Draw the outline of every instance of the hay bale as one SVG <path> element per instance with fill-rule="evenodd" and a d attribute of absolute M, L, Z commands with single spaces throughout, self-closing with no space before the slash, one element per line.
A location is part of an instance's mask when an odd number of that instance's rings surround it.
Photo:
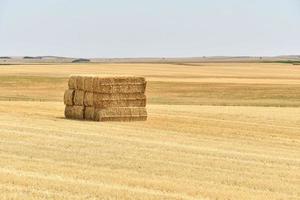
<path fill-rule="evenodd" d="M 140 94 L 136 93 L 132 94 L 110 94 L 98 93 L 94 93 L 93 97 L 93 101 L 94 101 L 93 105 L 97 107 L 98 105 L 98 107 L 106 102 L 115 101 L 113 102 L 120 101 L 141 99 L 145 99 L 146 98 L 144 94 Z"/>
<path fill-rule="evenodd" d="M 97 109 L 96 110 L 96 111 L 100 118 L 101 117 L 134 117 L 143 116 L 147 116 L 147 112 L 145 107 L 115 107 L 115 108 Z"/>
<path fill-rule="evenodd" d="M 98 121 L 137 121 L 146 120 L 147 118 L 147 112 L 145 107 L 139 108 L 138 106 L 137 108 L 133 107 L 115 107 L 117 108 L 98 109 L 95 110 L 95 120 Z"/>
<path fill-rule="evenodd" d="M 112 77 L 110 78 L 105 78 L 110 81 L 108 82 L 113 82 L 113 84 L 118 84 L 116 85 L 121 84 L 142 84 L 146 82 L 144 77 Z"/>
<path fill-rule="evenodd" d="M 66 106 L 65 109 L 65 117 L 69 119 L 76 119 L 83 120 L 84 118 L 84 110 L 85 110 L 84 106 Z"/>
<path fill-rule="evenodd" d="M 91 76 L 71 76 L 68 83 L 70 89 L 65 92 L 64 101 L 66 105 L 65 112 L 65 117 L 73 119 L 81 119 L 103 121 L 139 121 L 147 119 L 146 102 L 145 89 L 146 91 L 146 82 L 144 78 L 140 77 L 112 77 L 106 78 Z"/>
<path fill-rule="evenodd" d="M 94 77 L 93 82 L 93 90 L 94 92 L 103 93 L 143 93 L 145 92 L 146 84 L 145 78 L 141 77 L 107 77 L 109 78 Z"/>
<path fill-rule="evenodd" d="M 142 99 L 146 99 L 146 95 L 142 93 L 93 93 L 93 94 L 95 101 L 110 100 L 131 100 Z"/>
<path fill-rule="evenodd" d="M 86 107 L 85 110 L 85 119 L 88 120 L 94 120 L 95 118 L 95 108 L 93 107 Z"/>
<path fill-rule="evenodd" d="M 111 88 L 111 92 L 109 93 L 121 93 L 119 94 L 126 93 L 140 93 L 144 94 L 145 92 L 146 87 L 146 83 L 139 83 L 137 84 L 133 84 L 119 85 L 115 85 Z"/>
<path fill-rule="evenodd" d="M 81 90 L 75 90 L 74 99 L 74 104 L 78 106 L 83 106 L 84 104 L 84 100 L 85 92 Z"/>
<path fill-rule="evenodd" d="M 93 98 L 93 106 L 97 108 L 101 108 L 118 107 L 145 107 L 146 105 L 146 96 L 143 94 L 138 93 L 128 94 L 110 94 L 94 93 Z"/>
<path fill-rule="evenodd" d="M 84 77 L 84 90 L 89 92 L 93 92 L 93 83 L 94 77 L 92 76 L 88 76 Z"/>
<path fill-rule="evenodd" d="M 72 90 L 76 89 L 76 82 L 77 76 L 70 76 L 68 83 L 69 90 L 70 89 L 74 89 Z"/>
<path fill-rule="evenodd" d="M 67 90 L 66 90 L 64 94 L 64 104 L 70 106 L 74 105 L 74 95 L 75 91 L 73 90 L 69 90 L 71 89 Z"/>
<path fill-rule="evenodd" d="M 87 106 L 93 106 L 94 104 L 94 99 L 93 101 L 94 97 L 94 93 L 90 92 L 86 92 L 84 96 L 84 105 Z"/>
<path fill-rule="evenodd" d="M 94 84 L 93 86 L 94 92 L 101 93 L 107 93 L 111 94 L 116 93 L 122 94 L 131 93 L 143 93 L 144 95 L 146 87 L 146 83 L 140 84 L 139 82 L 138 84 L 114 85 L 102 85 Z"/>
<path fill-rule="evenodd" d="M 73 106 L 66 106 L 65 108 L 65 112 L 64 113 L 66 118 L 72 119 L 73 115 Z"/>
<path fill-rule="evenodd" d="M 142 117 L 147 117 L 147 112 L 146 108 L 132 108 L 131 110 L 130 108 L 131 116 L 132 117 L 139 117 L 144 116 Z"/>
<path fill-rule="evenodd" d="M 145 107 L 146 105 L 146 99 L 132 99 L 130 100 L 107 100 L 95 101 L 94 99 L 94 107 L 98 108 L 102 108 L 119 107 Z"/>
<path fill-rule="evenodd" d="M 144 77 L 129 77 L 123 76 L 125 77 L 120 76 L 122 77 L 93 77 L 95 78 L 94 83 L 98 85 L 115 85 L 138 84 L 142 84 L 146 82 Z"/>
<path fill-rule="evenodd" d="M 84 83 L 85 77 L 83 76 L 76 76 L 76 89 L 79 90 L 84 90 Z"/>

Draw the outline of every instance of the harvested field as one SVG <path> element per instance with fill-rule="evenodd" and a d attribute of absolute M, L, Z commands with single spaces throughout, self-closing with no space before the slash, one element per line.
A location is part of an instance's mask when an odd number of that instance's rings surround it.
<path fill-rule="evenodd" d="M 0 72 L 0 191 L 1 199 L 239 199 L 300 199 L 300 67 L 288 64 L 221 64 L 210 64 L 202 63 L 201 65 L 141 64 L 101 64 L 2 66 Z M 103 123 L 65 119 L 62 98 L 67 87 L 69 74 L 97 74 L 97 72 L 110 76 L 124 75 L 145 76 L 147 80 L 147 101 L 148 120 L 141 122 L 107 122 Z M 91 117 L 95 117 L 95 111 L 88 108 L 84 110 L 80 107 L 70 107 L 68 111 Z M 114 115 L 112 110 L 106 113 L 108 118 Z M 131 115 L 141 111 L 130 111 Z M 77 83 L 69 83 L 75 87 Z"/>
<path fill-rule="evenodd" d="M 245 63 L 204 63 L 199 66 L 187 66 L 167 64 L 97 64 L 55 65 L 30 65 L 2 66 L 0 74 L 0 85 L 2 92 L 0 95 L 0 100 L 15 101 L 61 101 L 63 95 L 67 85 L 70 74 L 98 74 L 110 76 L 125 75 L 143 76 L 147 78 L 148 83 L 147 88 L 148 103 L 153 104 L 159 104 L 182 105 L 186 104 L 199 105 L 229 105 L 252 106 L 284 106 L 300 107 L 300 69 L 291 64 Z"/>

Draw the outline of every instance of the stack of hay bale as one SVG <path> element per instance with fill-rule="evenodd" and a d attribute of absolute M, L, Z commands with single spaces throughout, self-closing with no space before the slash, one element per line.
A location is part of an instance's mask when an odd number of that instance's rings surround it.
<path fill-rule="evenodd" d="M 65 110 L 65 117 L 71 119 L 102 121 L 141 121 L 147 119 L 146 102 L 145 90 L 146 88 L 146 82 L 144 78 L 140 77 L 106 77 L 106 78 L 94 76 L 70 76 L 68 84 L 69 88 L 65 92 L 64 96 Z"/>

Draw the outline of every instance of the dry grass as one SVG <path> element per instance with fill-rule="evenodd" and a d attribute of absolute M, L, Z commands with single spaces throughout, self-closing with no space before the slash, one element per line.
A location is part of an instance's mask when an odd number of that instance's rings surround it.
<path fill-rule="evenodd" d="M 48 66 L 6 66 L 0 68 L 0 86 L 1 90 L 0 113 L 0 189 L 1 199 L 247 199 L 300 199 L 300 110 L 299 105 L 300 69 L 294 66 L 283 64 L 205 64 L 199 66 L 158 65 L 138 64 L 91 65 L 83 66 L 78 65 Z M 109 75 L 118 75 L 130 72 L 134 75 L 146 76 L 150 81 L 147 87 L 150 100 L 148 108 L 148 122 L 110 123 L 82 122 L 64 119 L 63 93 L 67 87 L 67 81 L 69 74 L 99 72 Z M 225 105 L 243 105 L 241 106 L 223 106 Z"/>
<path fill-rule="evenodd" d="M 1 114 L 1 125 L 0 182 L 1 194 L 7 197 L 14 195 L 22 199 L 40 198 L 49 199 L 53 198 L 58 199 L 72 198 L 79 199 L 106 197 L 108 199 L 191 199 L 230 199 L 298 199 L 300 194 L 299 188 L 300 168 L 299 154 L 300 150 L 300 138 L 299 134 L 300 110 L 293 108 L 276 108 L 204 106 L 175 106 L 153 105 L 148 108 L 150 117 L 147 122 L 123 123 L 101 123 L 89 122 L 85 123 L 63 119 L 63 105 L 59 103 L 21 102 L 0 102 Z M 18 113 L 13 112 L 12 108 L 17 109 Z"/>
<path fill-rule="evenodd" d="M 163 64 L 111 64 L 65 65 L 55 66 L 51 65 L 2 66 L 0 72 L 0 100 L 60 101 L 63 95 L 67 85 L 68 79 L 71 74 L 101 74 L 101 76 L 127 75 L 144 76 L 148 79 L 147 91 L 148 101 L 151 104 L 173 104 L 214 105 L 268 106 L 300 106 L 300 68 L 293 65 L 285 64 L 259 64 L 251 63 L 249 64 L 201 64 L 201 66 L 183 66 Z"/>

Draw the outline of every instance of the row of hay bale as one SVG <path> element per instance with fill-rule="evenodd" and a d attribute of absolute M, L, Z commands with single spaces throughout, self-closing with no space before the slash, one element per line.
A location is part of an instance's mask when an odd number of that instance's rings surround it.
<path fill-rule="evenodd" d="M 64 95 L 65 111 L 65 117 L 72 119 L 103 121 L 139 121 L 147 119 L 146 102 L 146 97 L 145 93 L 146 87 L 146 80 L 142 77 L 111 77 L 83 76 L 70 76 L 68 84 L 68 90 L 66 90 Z"/>

